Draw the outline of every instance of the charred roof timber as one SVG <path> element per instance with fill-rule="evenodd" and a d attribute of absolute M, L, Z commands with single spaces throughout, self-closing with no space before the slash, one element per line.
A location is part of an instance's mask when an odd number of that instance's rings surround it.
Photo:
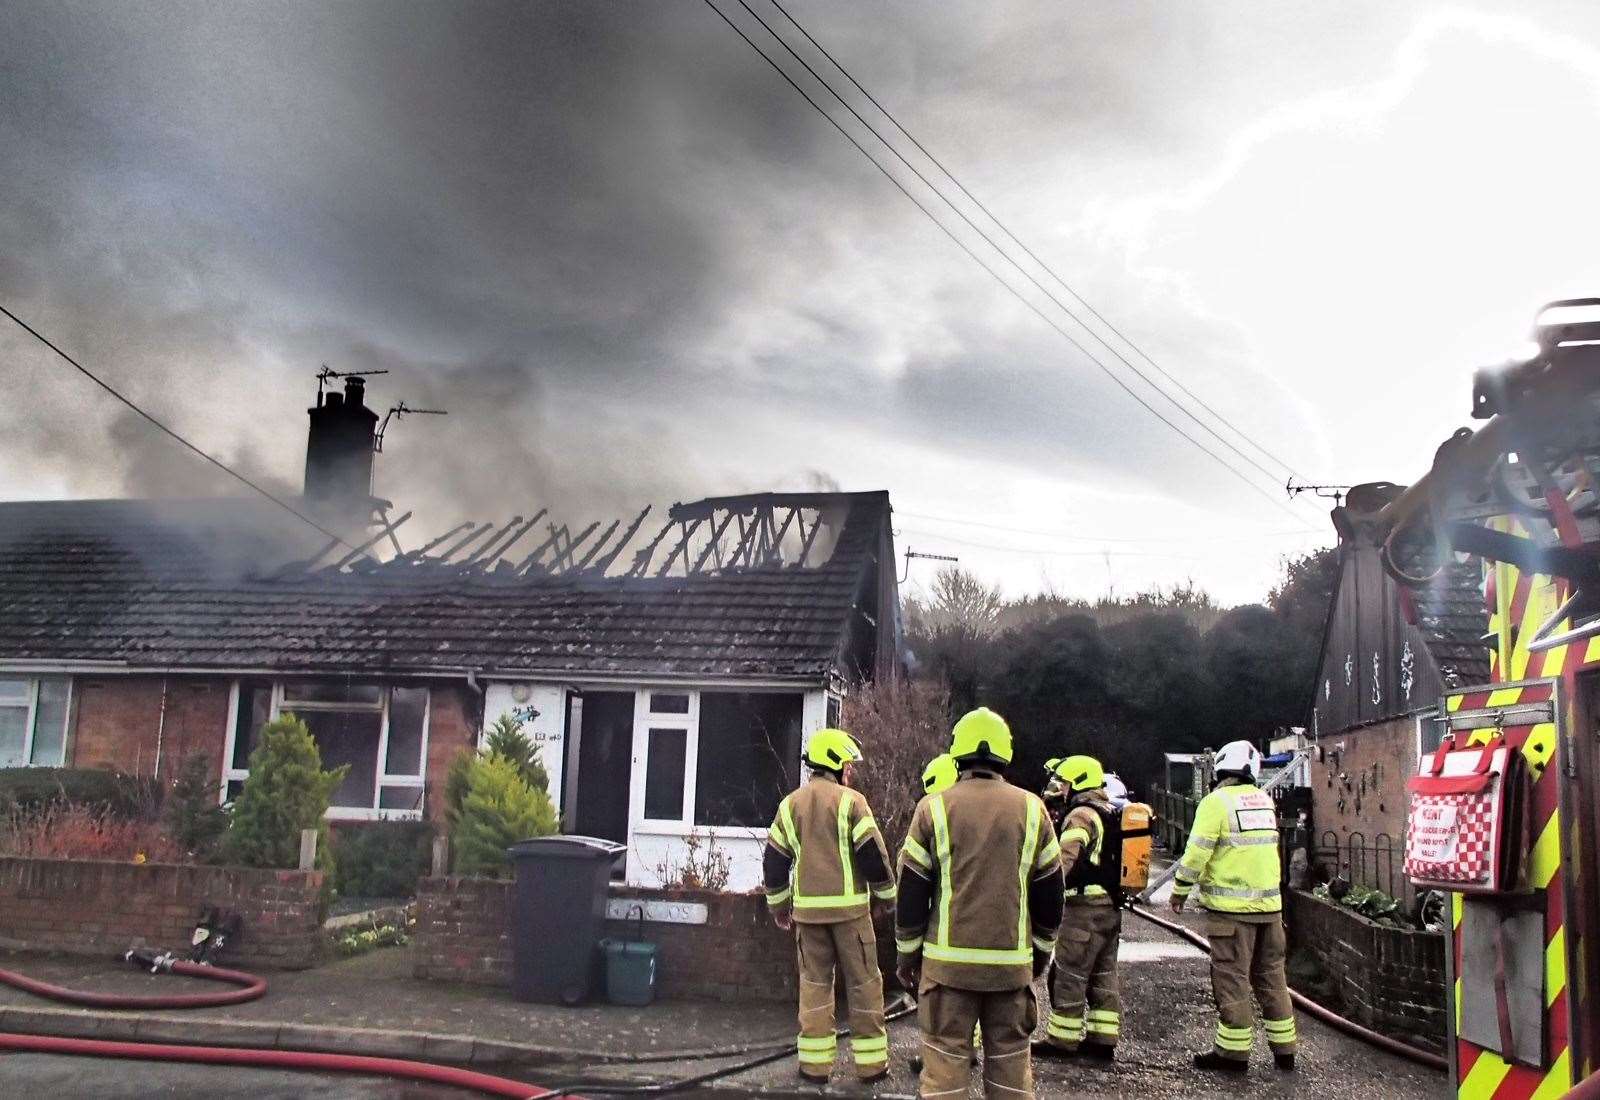
<path fill-rule="evenodd" d="M 575 533 L 566 523 L 546 522 L 544 537 L 529 545 L 529 537 L 547 514 L 542 508 L 528 520 L 519 515 L 507 523 L 462 523 L 419 548 L 380 561 L 373 557 L 335 553 L 337 544 L 285 571 L 281 576 L 310 571 L 426 576 L 487 575 L 501 578 L 570 576 L 687 577 L 737 571 L 819 568 L 830 560 L 856 494 L 767 493 L 707 499 L 670 508 L 665 525 L 636 549 L 631 549 L 652 509 L 646 507 L 629 521 L 592 522 Z M 387 521 L 362 549 L 376 545 L 410 516 Z"/>

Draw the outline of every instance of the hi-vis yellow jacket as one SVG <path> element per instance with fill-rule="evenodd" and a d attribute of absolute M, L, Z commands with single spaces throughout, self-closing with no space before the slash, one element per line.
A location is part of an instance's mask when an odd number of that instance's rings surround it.
<path fill-rule="evenodd" d="M 775 909 L 792 905 L 795 920 L 802 923 L 835 923 L 867 914 L 871 896 L 890 901 L 895 896 L 886 847 L 864 797 L 824 772 L 816 772 L 806 784 L 783 799 L 770 829 L 764 857 L 764 882 L 768 904 Z"/>
<path fill-rule="evenodd" d="M 1200 904 L 1210 911 L 1227 914 L 1264 914 L 1281 912 L 1279 839 L 1275 805 L 1271 796 L 1248 783 L 1236 783 L 1220 786 L 1199 803 L 1190 837 L 1176 874 L 1174 896 L 1185 896 L 1198 886 Z"/>

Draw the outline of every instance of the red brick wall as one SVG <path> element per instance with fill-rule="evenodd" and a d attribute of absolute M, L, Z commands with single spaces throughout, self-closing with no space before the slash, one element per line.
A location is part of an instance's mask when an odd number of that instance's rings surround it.
<path fill-rule="evenodd" d="M 658 994 L 668 998 L 754 999 L 791 1000 L 796 994 L 796 968 L 792 934 L 778 930 L 768 916 L 764 898 L 755 894 L 672 893 L 614 886 L 612 897 L 693 901 L 708 906 L 708 923 L 699 925 L 646 922 L 643 938 L 658 945 Z M 512 949 L 509 933 L 511 883 L 497 880 L 453 877 L 424 879 L 419 885 L 417 926 L 414 941 L 414 973 L 417 978 L 499 985 L 510 983 Z M 639 935 L 636 921 L 607 922 L 607 935 L 629 937 Z"/>
<path fill-rule="evenodd" d="M 162 776 L 173 776 L 185 755 L 200 752 L 211 762 L 213 777 L 220 781 L 231 681 L 218 677 L 141 676 L 79 677 L 74 682 L 74 720 L 70 739 L 69 764 L 85 768 L 106 767 L 133 774 L 153 775 L 159 748 Z M 166 711 L 163 720 L 162 697 L 165 683 Z"/>
<path fill-rule="evenodd" d="M 1340 733 L 1323 735 L 1311 764 L 1313 850 L 1336 844 L 1347 852 L 1351 841 L 1374 850 L 1367 855 L 1368 866 L 1364 877 L 1359 867 L 1352 873 L 1355 880 L 1399 895 L 1408 893 L 1400 873 L 1408 802 L 1406 783 L 1416 769 L 1416 719 L 1406 717 Z"/>
<path fill-rule="evenodd" d="M 437 683 L 431 686 L 428 746 L 426 772 L 425 813 L 429 820 L 438 821 L 442 819 L 443 796 L 445 777 L 451 762 L 463 748 L 476 748 L 481 721 L 482 699 L 463 684 Z"/>
<path fill-rule="evenodd" d="M 1296 890 L 1289 892 L 1287 917 L 1293 949 L 1312 953 L 1339 1003 L 1328 1006 L 1365 1026 L 1438 1052 L 1445 1048 L 1447 1024 L 1445 950 L 1449 942 L 1445 934 L 1381 926 L 1335 904 Z"/>
<path fill-rule="evenodd" d="M 322 957 L 323 873 L 235 868 L 11 858 L 0 858 L 0 935 L 9 947 L 110 957 L 137 945 L 179 951 L 186 949 L 200 909 L 213 905 L 238 913 L 243 918 L 242 936 L 224 949 L 223 962 L 297 970 L 316 965 Z"/>

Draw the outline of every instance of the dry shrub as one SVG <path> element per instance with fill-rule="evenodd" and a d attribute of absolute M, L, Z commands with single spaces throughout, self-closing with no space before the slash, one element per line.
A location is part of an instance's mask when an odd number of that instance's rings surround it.
<path fill-rule="evenodd" d="M 914 808 L 922 796 L 921 775 L 928 761 L 948 748 L 950 729 L 947 694 L 937 685 L 895 677 L 856 688 L 844 701 L 842 724 L 861 744 L 866 760 L 853 768 L 852 785 L 866 796 L 891 852 L 897 852 L 908 829 Z"/>
<path fill-rule="evenodd" d="M 731 857 L 719 847 L 714 836 L 701 837 L 698 832 L 691 832 L 684 839 L 682 860 L 665 857 L 656 865 L 655 872 L 663 890 L 675 890 L 724 892 L 727 888 L 731 873 Z"/>
<path fill-rule="evenodd" d="M 57 803 L 29 812 L 13 811 L 0 826 L 0 855 L 20 857 L 145 862 L 191 862 L 181 847 L 164 834 L 158 821 L 125 819 L 102 808 Z"/>

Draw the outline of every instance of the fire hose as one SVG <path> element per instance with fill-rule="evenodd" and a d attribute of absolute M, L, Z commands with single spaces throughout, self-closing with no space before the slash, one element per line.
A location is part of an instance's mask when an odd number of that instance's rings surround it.
<path fill-rule="evenodd" d="M 138 966 L 147 966 L 154 972 L 162 971 L 229 984 L 238 988 L 210 993 L 154 995 L 128 995 L 77 990 L 36 980 L 14 971 L 0 968 L 0 982 L 50 1000 L 89 1007 L 141 1010 L 201 1008 L 234 1005 L 257 999 L 266 993 L 268 986 L 265 979 L 246 972 L 176 959 L 169 954 L 158 955 L 134 949 L 123 957 Z"/>
<path fill-rule="evenodd" d="M 1345 1018 L 1291 989 L 1290 996 L 1294 1004 L 1304 1012 L 1334 1028 L 1395 1055 L 1440 1072 L 1448 1072 L 1448 1064 L 1443 1057 L 1380 1034 Z M 1206 938 L 1179 924 L 1159 917 L 1139 906 L 1130 906 L 1131 912 L 1209 953 L 1210 945 Z"/>

